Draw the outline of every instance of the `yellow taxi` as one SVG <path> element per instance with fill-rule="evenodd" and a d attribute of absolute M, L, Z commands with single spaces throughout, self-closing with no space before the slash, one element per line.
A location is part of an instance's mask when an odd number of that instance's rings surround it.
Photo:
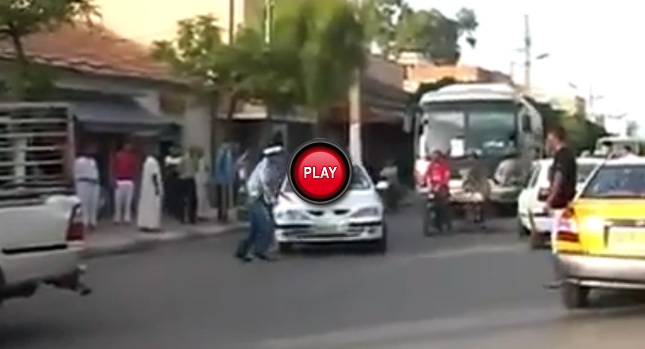
<path fill-rule="evenodd" d="M 569 208 L 565 210 L 560 220 L 556 222 L 556 232 L 553 243 L 555 271 L 561 282 L 560 289 L 564 305 L 569 309 L 587 306 L 589 294 L 592 289 L 608 288 L 613 289 L 645 289 L 645 158 L 630 157 L 607 161 L 598 167 L 590 176 Z"/>

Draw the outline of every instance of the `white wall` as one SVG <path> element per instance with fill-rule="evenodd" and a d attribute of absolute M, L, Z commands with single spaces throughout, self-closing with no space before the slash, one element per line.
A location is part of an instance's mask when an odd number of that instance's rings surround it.
<path fill-rule="evenodd" d="M 206 157 L 208 165 L 210 163 L 213 157 L 211 146 L 211 135 L 212 131 L 210 119 L 210 113 L 208 107 L 191 100 L 188 104 L 187 110 L 183 117 L 183 147 L 188 148 L 194 146 L 202 148 Z"/>

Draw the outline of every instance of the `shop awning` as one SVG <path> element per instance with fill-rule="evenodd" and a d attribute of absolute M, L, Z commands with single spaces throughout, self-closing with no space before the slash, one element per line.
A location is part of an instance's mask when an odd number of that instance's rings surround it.
<path fill-rule="evenodd" d="M 156 115 L 145 109 L 132 99 L 126 98 L 114 98 L 116 99 L 96 100 L 81 100 L 71 101 L 71 103 L 76 120 L 80 123 L 82 127 L 93 132 L 154 135 L 162 132 L 177 122 L 169 118 L 160 115 Z"/>

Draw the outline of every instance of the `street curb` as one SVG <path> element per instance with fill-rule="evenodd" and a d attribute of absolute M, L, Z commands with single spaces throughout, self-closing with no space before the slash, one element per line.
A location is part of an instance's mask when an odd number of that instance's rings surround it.
<path fill-rule="evenodd" d="M 227 235 L 241 232 L 247 229 L 248 223 L 241 223 L 221 228 L 216 231 L 201 231 L 197 229 L 192 229 L 185 232 L 168 232 L 160 233 L 156 236 L 152 234 L 148 237 L 143 237 L 143 235 L 126 242 L 101 246 L 86 246 L 82 253 L 82 259 L 93 259 L 103 257 L 145 252 L 161 246 L 182 242 L 215 238 Z"/>

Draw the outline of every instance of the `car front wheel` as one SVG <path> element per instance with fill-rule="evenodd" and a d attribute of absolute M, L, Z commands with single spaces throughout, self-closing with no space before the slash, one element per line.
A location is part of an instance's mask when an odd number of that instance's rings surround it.
<path fill-rule="evenodd" d="M 518 219 L 517 223 L 518 227 L 517 228 L 518 234 L 520 238 L 524 238 L 530 236 L 531 231 L 527 228 L 524 225 L 521 220 L 522 219 Z"/>
<path fill-rule="evenodd" d="M 373 242 L 373 248 L 374 252 L 381 254 L 385 254 L 387 252 L 388 246 L 388 235 L 386 226 L 384 224 L 383 229 L 383 234 L 381 238 Z"/>
<path fill-rule="evenodd" d="M 292 243 L 285 242 L 281 242 L 279 243 L 278 244 L 278 250 L 280 253 L 281 254 L 288 254 L 293 253 L 294 249 L 294 247 Z"/>

